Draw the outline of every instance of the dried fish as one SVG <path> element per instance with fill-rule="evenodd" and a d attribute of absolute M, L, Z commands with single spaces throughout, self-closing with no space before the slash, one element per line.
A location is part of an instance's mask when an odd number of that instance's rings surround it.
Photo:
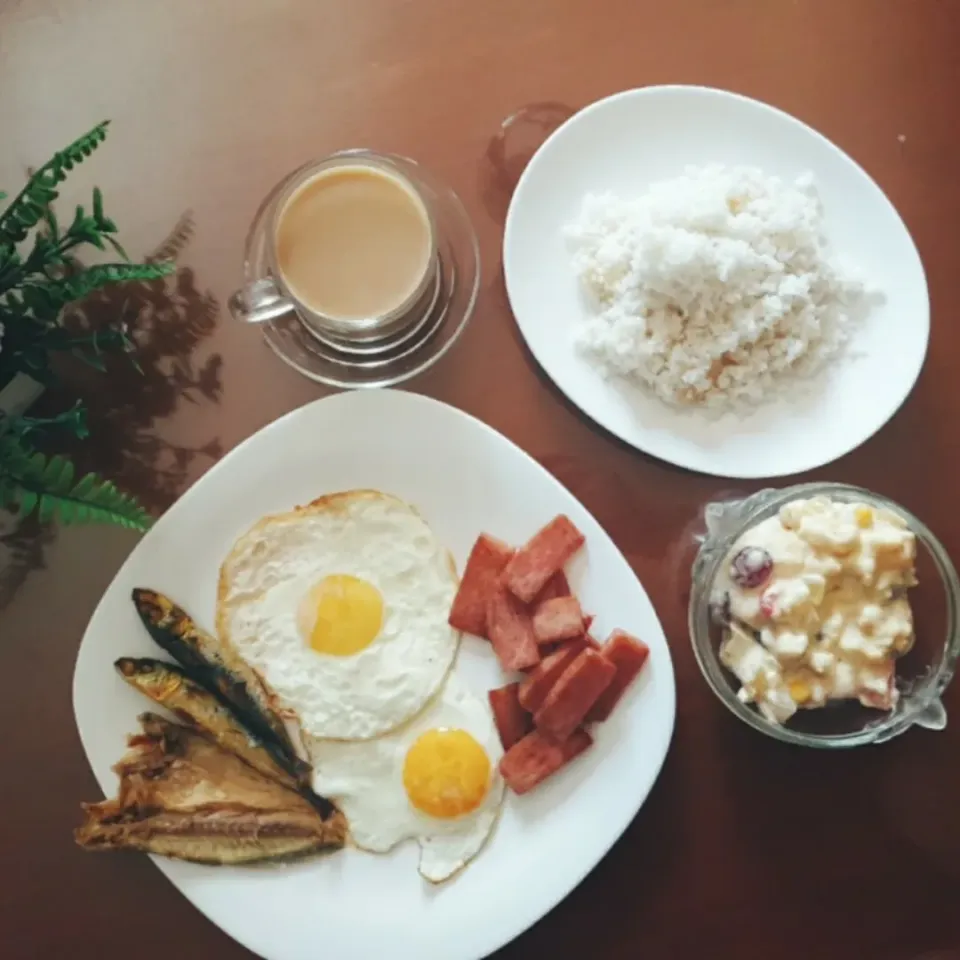
<path fill-rule="evenodd" d="M 163 594 L 148 589 L 134 588 L 132 595 L 138 614 L 154 641 L 183 666 L 191 678 L 210 690 L 217 692 L 236 712 L 241 721 L 263 741 L 274 743 L 281 749 L 290 767 L 298 771 L 298 777 L 304 779 L 310 768 L 299 756 L 282 717 L 275 710 L 271 695 L 257 674 L 233 650 L 199 627 L 184 610 Z"/>
<path fill-rule="evenodd" d="M 290 789 L 298 789 L 300 785 L 292 771 L 285 768 L 283 754 L 275 745 L 263 742 L 241 724 L 228 707 L 215 696 L 190 678 L 183 668 L 151 658 L 125 658 L 117 659 L 115 666 L 119 674 L 132 686 L 157 703 L 167 708 L 180 719 L 206 732 L 218 745 L 239 757 L 263 775 Z"/>
<path fill-rule="evenodd" d="M 121 780 L 117 798 L 83 806 L 86 821 L 74 832 L 77 843 L 87 850 L 138 850 L 205 864 L 241 864 L 298 857 L 344 845 L 348 826 L 341 812 L 332 807 L 325 817 L 301 795 L 261 776 L 236 756 L 221 749 L 201 734 L 151 713 L 140 716 L 143 734 L 130 737 L 128 754 L 114 767 Z"/>

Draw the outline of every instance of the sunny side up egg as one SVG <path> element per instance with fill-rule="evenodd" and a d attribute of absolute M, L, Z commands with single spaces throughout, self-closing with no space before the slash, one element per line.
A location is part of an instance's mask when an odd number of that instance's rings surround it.
<path fill-rule="evenodd" d="M 460 636 L 446 622 L 458 581 L 451 557 L 418 513 L 400 500 L 375 491 L 352 491 L 328 496 L 297 510 L 264 518 L 237 541 L 221 567 L 217 615 L 218 632 L 260 676 L 276 696 L 280 711 L 297 722 L 304 735 L 342 740 L 364 740 L 392 730 L 419 712 L 441 686 L 456 657 Z"/>
<path fill-rule="evenodd" d="M 503 752 L 488 705 L 472 694 L 454 674 L 427 708 L 405 726 L 377 739 L 361 742 L 308 741 L 308 751 L 315 770 L 314 791 L 333 800 L 346 816 L 354 843 L 363 850 L 383 854 L 405 840 L 415 839 L 420 847 L 419 874 L 435 884 L 450 878 L 478 854 L 495 826 L 503 799 L 504 785 L 497 768 Z"/>

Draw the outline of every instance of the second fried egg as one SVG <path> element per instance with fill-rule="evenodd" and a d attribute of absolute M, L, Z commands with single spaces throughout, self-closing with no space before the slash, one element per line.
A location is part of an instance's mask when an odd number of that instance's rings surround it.
<path fill-rule="evenodd" d="M 497 767 L 503 753 L 488 704 L 472 694 L 454 675 L 425 710 L 403 727 L 384 736 L 361 743 L 308 741 L 308 750 L 315 769 L 314 791 L 333 800 L 347 817 L 353 842 L 362 849 L 378 853 L 387 852 L 404 840 L 415 839 L 420 847 L 419 873 L 435 884 L 451 877 L 478 854 L 494 828 L 502 802 L 504 786 Z"/>
<path fill-rule="evenodd" d="M 441 685 L 455 657 L 460 637 L 446 622 L 458 581 L 449 555 L 417 512 L 397 499 L 375 491 L 352 491 L 325 497 L 304 508 L 264 518 L 236 543 L 221 567 L 217 620 L 220 635 L 258 672 L 277 697 L 279 710 L 297 720 L 303 733 L 313 737 L 356 740 L 378 736 L 397 727 L 421 710 Z"/>

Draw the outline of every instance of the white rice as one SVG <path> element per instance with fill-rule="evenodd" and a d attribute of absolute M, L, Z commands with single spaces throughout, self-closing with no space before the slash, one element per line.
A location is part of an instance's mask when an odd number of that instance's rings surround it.
<path fill-rule="evenodd" d="M 683 176 L 654 184 L 640 199 L 623 200 L 610 194 L 586 196 L 579 219 L 565 230 L 573 249 L 573 267 L 595 310 L 574 331 L 578 348 L 606 374 L 644 384 L 668 403 L 714 407 L 753 405 L 770 398 L 784 381 L 811 374 L 841 352 L 853 327 L 870 306 L 864 284 L 829 253 L 822 231 L 822 205 L 810 174 L 788 183 L 753 168 L 712 166 L 688 169 Z"/>

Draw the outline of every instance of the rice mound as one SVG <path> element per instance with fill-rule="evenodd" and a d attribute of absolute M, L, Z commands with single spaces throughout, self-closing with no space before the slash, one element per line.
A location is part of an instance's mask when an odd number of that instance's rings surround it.
<path fill-rule="evenodd" d="M 863 283 L 830 253 L 822 233 L 823 209 L 811 174 L 789 183 L 753 168 L 712 165 L 687 169 L 683 176 L 653 184 L 643 196 L 628 201 L 609 194 L 586 196 L 578 220 L 564 230 L 573 251 L 573 268 L 595 309 L 574 331 L 577 348 L 609 376 L 620 376 L 649 387 L 662 399 L 673 404 L 718 407 L 753 406 L 770 398 L 786 380 L 811 374 L 842 351 L 853 326 L 868 310 L 870 297 Z"/>

